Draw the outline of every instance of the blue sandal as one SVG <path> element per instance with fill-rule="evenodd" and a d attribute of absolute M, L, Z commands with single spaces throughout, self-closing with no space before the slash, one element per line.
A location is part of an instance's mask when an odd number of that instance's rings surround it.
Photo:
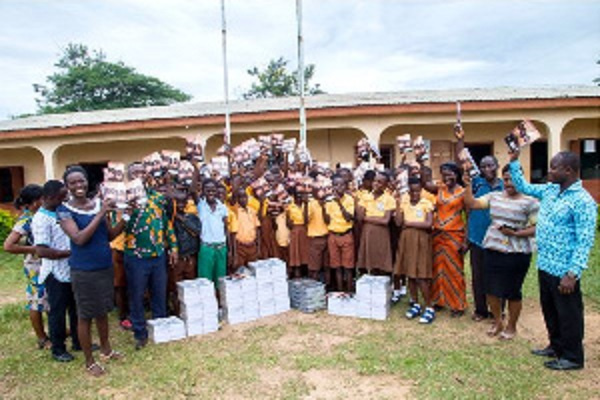
<path fill-rule="evenodd" d="M 421 306 L 417 303 L 413 303 L 411 307 L 406 313 L 405 315 L 407 319 L 413 319 L 420 315 L 421 313 Z"/>
<path fill-rule="evenodd" d="M 420 324 L 430 324 L 434 321 L 435 317 L 435 312 L 433 308 L 426 308 L 419 321 Z"/>

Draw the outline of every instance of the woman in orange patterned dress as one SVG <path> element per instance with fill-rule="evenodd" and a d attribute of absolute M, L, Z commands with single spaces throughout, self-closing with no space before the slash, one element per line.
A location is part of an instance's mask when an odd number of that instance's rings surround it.
<path fill-rule="evenodd" d="M 465 222 L 462 215 L 465 209 L 464 198 L 464 189 L 461 185 L 461 176 L 459 167 L 453 162 L 443 163 L 440 169 L 442 177 L 442 183 L 437 189 L 436 212 L 434 218 L 433 251 L 433 266 L 432 299 L 434 304 L 439 307 L 450 307 L 452 317 L 462 316 L 467 307 L 466 294 L 466 286 L 464 276 L 464 254 L 467 248 L 466 241 Z"/>

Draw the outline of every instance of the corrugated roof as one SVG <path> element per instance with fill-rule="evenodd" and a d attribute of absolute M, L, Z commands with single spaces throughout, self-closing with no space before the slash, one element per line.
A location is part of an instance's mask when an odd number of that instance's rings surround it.
<path fill-rule="evenodd" d="M 307 97 L 305 106 L 309 109 L 332 108 L 340 107 L 430 103 L 446 103 L 458 101 L 464 102 L 578 98 L 600 97 L 600 86 L 554 86 L 552 87 L 522 88 L 507 87 L 446 90 L 433 90 L 336 94 L 326 94 Z M 165 106 L 57 114 L 38 116 L 0 122 L 0 131 L 8 131 L 51 128 L 160 119 L 169 119 L 189 117 L 198 117 L 224 114 L 224 102 L 202 102 L 200 103 L 181 103 Z M 230 102 L 230 110 L 232 114 L 256 113 L 297 109 L 299 101 L 297 97 L 280 98 L 249 100 L 238 100 Z"/>

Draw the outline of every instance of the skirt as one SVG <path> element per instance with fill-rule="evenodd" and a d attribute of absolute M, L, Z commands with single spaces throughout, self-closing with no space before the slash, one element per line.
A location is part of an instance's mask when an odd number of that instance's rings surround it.
<path fill-rule="evenodd" d="M 90 319 L 100 317 L 110 312 L 114 307 L 114 269 L 112 267 L 99 270 L 87 271 L 71 269 L 71 276 L 72 286 L 76 303 L 78 318 L 85 319 Z"/>
<path fill-rule="evenodd" d="M 531 260 L 531 254 L 523 253 L 504 253 L 488 249 L 486 249 L 484 255 L 484 274 L 486 294 L 495 296 L 502 299 L 513 300 L 522 300 L 522 286 L 528 271 Z"/>
<path fill-rule="evenodd" d="M 397 255 L 395 265 L 395 273 L 401 275 L 405 275 L 409 278 L 414 279 L 432 279 L 432 262 L 433 258 L 432 251 L 432 242 L 430 233 L 422 229 L 410 228 L 406 228 L 402 230 L 399 241 Z"/>
<path fill-rule="evenodd" d="M 375 269 L 388 273 L 392 273 L 392 258 L 390 237 L 389 226 L 385 226 L 368 223 L 364 223 L 362 227 L 361 236 L 357 261 L 357 267 L 366 269 L 368 271 Z"/>
<path fill-rule="evenodd" d="M 275 233 L 275 226 L 273 218 L 266 216 L 261 222 L 260 231 L 261 229 L 261 250 L 260 257 L 261 259 L 272 258 L 280 258 L 280 254 L 279 247 L 276 240 Z"/>
<path fill-rule="evenodd" d="M 433 303 L 442 307 L 446 306 L 450 308 L 454 311 L 463 311 L 467 308 L 466 291 L 466 285 L 464 277 L 464 259 L 463 255 L 460 251 L 465 235 L 464 231 L 435 231 L 432 240 L 433 248 L 433 276 L 431 292 Z"/>
<path fill-rule="evenodd" d="M 293 267 L 297 267 L 308 264 L 309 256 L 309 246 L 306 226 L 302 225 L 294 225 L 291 230 L 290 236 L 289 255 L 289 264 Z"/>

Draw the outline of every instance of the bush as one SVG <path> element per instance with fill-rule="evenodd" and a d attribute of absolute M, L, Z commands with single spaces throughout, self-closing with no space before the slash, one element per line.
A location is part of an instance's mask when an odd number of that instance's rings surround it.
<path fill-rule="evenodd" d="M 3 243 L 6 238 L 11 231 L 13 227 L 16 220 L 16 216 L 9 211 L 4 210 L 0 209 L 0 244 Z"/>

